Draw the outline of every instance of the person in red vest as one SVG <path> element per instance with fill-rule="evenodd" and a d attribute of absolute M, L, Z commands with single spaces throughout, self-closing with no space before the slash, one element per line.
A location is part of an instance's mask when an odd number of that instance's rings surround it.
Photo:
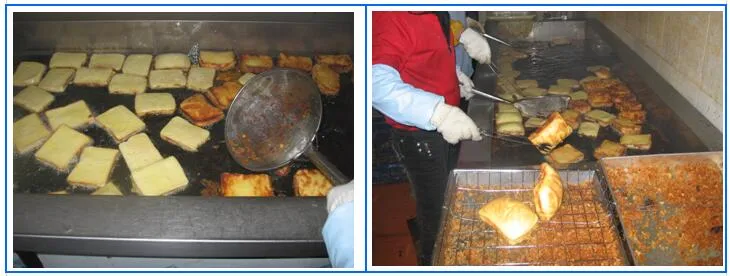
<path fill-rule="evenodd" d="M 392 139 L 395 150 L 408 175 L 416 202 L 420 250 L 418 263 L 429 266 L 439 224 L 448 176 L 457 159 L 456 144 L 463 140 L 482 140 L 477 125 L 458 107 L 462 98 L 471 98 L 473 83 L 456 65 L 454 45 L 463 45 L 468 55 L 481 63 L 491 63 L 491 51 L 488 44 L 481 34 L 471 29 L 453 25 L 448 12 L 373 12 L 372 27 L 372 57 L 373 107 L 386 116 L 386 121 L 392 128 Z"/>

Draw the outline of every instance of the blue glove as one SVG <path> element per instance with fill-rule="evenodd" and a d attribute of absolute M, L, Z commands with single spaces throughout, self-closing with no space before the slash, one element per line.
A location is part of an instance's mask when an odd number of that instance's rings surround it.
<path fill-rule="evenodd" d="M 426 130 L 433 130 L 437 127 L 432 125 L 430 120 L 437 105 L 444 102 L 444 97 L 416 88 L 409 84 L 403 82 L 398 71 L 387 65 L 381 64 L 377 64 L 372 67 L 373 77 L 373 107 L 394 120 L 402 124 L 416 127 Z"/>
<path fill-rule="evenodd" d="M 327 195 L 327 207 L 329 214 L 322 231 L 324 240 L 332 266 L 336 268 L 354 268 L 354 212 L 353 193 L 354 187 L 352 181 L 350 183 L 333 188 Z"/>

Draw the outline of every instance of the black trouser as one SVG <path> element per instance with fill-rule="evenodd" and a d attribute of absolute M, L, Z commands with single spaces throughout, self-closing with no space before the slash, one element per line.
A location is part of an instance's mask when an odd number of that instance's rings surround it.
<path fill-rule="evenodd" d="M 401 163 L 405 166 L 416 203 L 417 220 L 420 234 L 419 241 L 421 249 L 419 258 L 422 264 L 430 265 L 435 239 L 439 230 L 441 214 L 448 177 L 456 162 L 457 156 L 457 148 L 444 140 L 441 134 L 435 131 L 406 131 L 393 129 L 392 134 L 394 148 Z"/>

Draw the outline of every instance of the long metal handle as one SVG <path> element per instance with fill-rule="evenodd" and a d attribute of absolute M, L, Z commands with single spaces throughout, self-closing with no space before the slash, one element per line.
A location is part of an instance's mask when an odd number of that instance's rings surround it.
<path fill-rule="evenodd" d="M 318 169 L 324 173 L 327 178 L 331 181 L 333 185 L 339 185 L 347 183 L 350 180 L 332 164 L 326 157 L 318 152 L 310 145 L 304 153 L 309 159 Z"/>
<path fill-rule="evenodd" d="M 487 130 L 480 129 L 479 131 L 482 136 L 490 137 L 509 142 L 532 146 L 533 144 L 529 142 L 525 141 L 517 140 L 519 139 L 508 138 L 503 136 L 495 135 L 486 131 Z"/>
<path fill-rule="evenodd" d="M 509 47 L 513 47 L 512 45 L 497 38 L 485 33 L 483 33 L 483 37 L 484 36 L 488 38 L 498 42 Z"/>
<path fill-rule="evenodd" d="M 497 97 L 476 89 L 472 88 L 472 92 L 477 95 L 493 100 L 504 103 L 511 104 L 513 103 L 509 101 L 498 97 Z"/>

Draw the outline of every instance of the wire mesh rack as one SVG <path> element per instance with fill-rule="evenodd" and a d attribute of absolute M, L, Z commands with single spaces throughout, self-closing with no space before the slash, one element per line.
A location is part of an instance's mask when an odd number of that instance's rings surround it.
<path fill-rule="evenodd" d="M 554 265 L 573 266 L 584 265 L 591 266 L 624 265 L 628 263 L 617 225 L 617 220 L 609 208 L 608 192 L 597 179 L 594 171 L 584 170 L 560 171 L 565 190 L 562 205 L 557 214 L 550 221 L 541 221 L 523 242 L 511 246 L 491 227 L 479 219 L 478 210 L 492 199 L 505 196 L 521 201 L 534 209 L 533 188 L 539 174 L 539 170 L 455 170 L 450 179 L 440 233 L 436 243 L 434 265 L 458 266 L 463 265 Z"/>

